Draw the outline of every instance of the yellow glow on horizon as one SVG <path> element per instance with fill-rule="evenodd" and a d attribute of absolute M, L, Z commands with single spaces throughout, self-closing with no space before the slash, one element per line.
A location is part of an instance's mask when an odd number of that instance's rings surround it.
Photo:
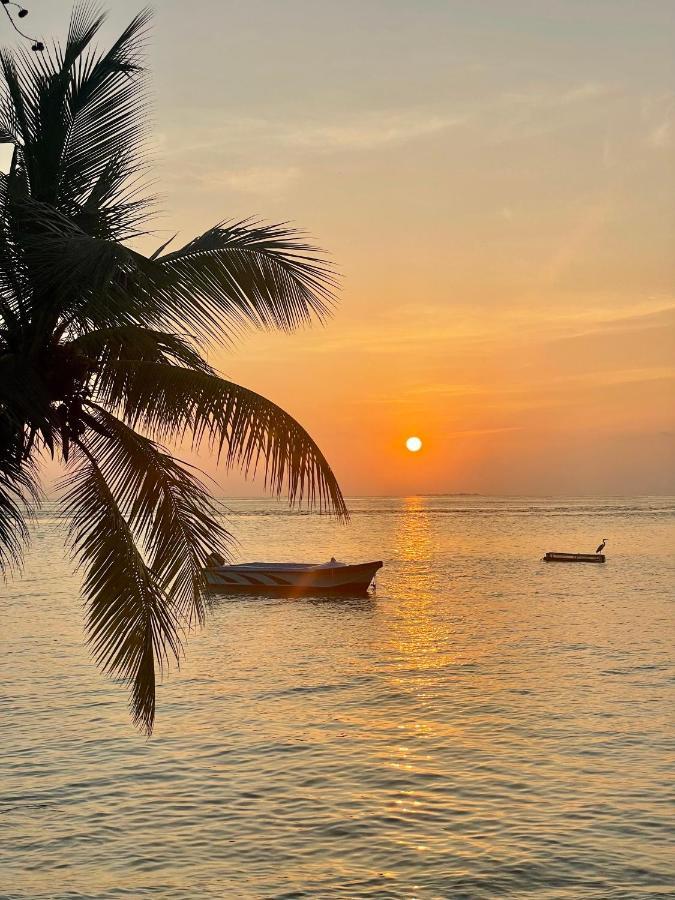
<path fill-rule="evenodd" d="M 419 451 L 422 447 L 422 442 L 420 438 L 416 436 L 410 436 L 406 441 L 406 447 L 409 451 L 414 453 Z"/>
<path fill-rule="evenodd" d="M 672 276 L 672 112 L 672 53 L 662 34 L 670 12 L 645 16 L 639 4 L 626 4 L 607 30 L 605 4 L 584 4 L 584 28 L 570 18 L 567 3 L 551 3 L 552 13 L 533 19 L 524 0 L 487 4 L 423 3 L 424 16 L 413 16 L 414 5 L 374 1 L 358 5 L 359 27 L 334 4 L 236 4 L 209 4 L 209 14 L 192 20 L 187 34 L 177 4 L 159 3 L 153 45 L 158 190 L 166 215 L 156 225 L 187 240 L 228 216 L 259 215 L 268 223 L 292 220 L 326 251 L 340 273 L 336 313 L 323 328 L 251 329 L 208 354 L 214 368 L 289 412 L 316 441 L 345 493 L 353 496 L 452 493 L 513 494 L 675 494 L 673 419 L 675 300 Z M 260 497 L 265 483 L 219 465 L 205 442 L 198 456 L 189 441 L 177 451 L 218 481 L 217 493 Z M 247 64 L 251 42 L 265 37 L 276 9 L 286 40 L 265 42 L 266 68 L 237 84 L 234 107 L 230 81 L 222 76 L 222 28 L 228 21 L 227 65 L 233 72 Z M 40 4 L 40 26 L 45 35 L 63 29 L 61 4 Z M 639 57 L 649 58 L 649 68 L 635 66 L 617 87 L 609 76 L 617 59 Z M 305 53 L 331 62 L 310 79 L 291 60 Z M 484 65 L 486 49 L 495 45 L 505 65 Z M 153 253 L 159 240 L 151 233 L 138 240 L 142 252 Z M 387 41 L 367 39 L 387 15 Z M 273 72 L 280 102 L 269 104 L 268 70 Z M 111 5 L 119 30 L 126 25 L 123 2 Z M 177 39 L 183 49 L 179 68 L 170 64 Z M 222 141 L 222 109 L 227 109 L 228 140 Z M 0 148 L 0 171 L 12 161 Z M 414 20 L 415 40 L 405 41 Z"/>

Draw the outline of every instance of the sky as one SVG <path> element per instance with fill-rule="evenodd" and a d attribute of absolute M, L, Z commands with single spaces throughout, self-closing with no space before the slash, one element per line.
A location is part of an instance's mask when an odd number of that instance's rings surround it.
<path fill-rule="evenodd" d="M 148 55 L 154 105 L 153 174 L 162 209 L 152 246 L 176 232 L 186 240 L 224 218 L 255 217 L 298 224 L 328 252 L 342 275 L 336 312 L 328 322 L 294 334 L 252 333 L 233 349 L 211 354 L 210 362 L 230 378 L 262 393 L 294 415 L 319 442 L 347 495 L 465 492 L 512 494 L 675 494 L 675 5 L 669 0 L 407 0 L 204 0 L 198 3 L 158 0 Z M 64 34 L 71 5 L 60 0 L 30 0 L 31 34 Z M 214 460 L 203 454 L 198 461 L 231 494 L 258 494 L 262 488 L 216 470 Z M 113 37 L 142 5 L 128 0 L 113 0 L 106 35 Z M 404 449 L 409 434 L 423 439 L 419 454 Z"/>

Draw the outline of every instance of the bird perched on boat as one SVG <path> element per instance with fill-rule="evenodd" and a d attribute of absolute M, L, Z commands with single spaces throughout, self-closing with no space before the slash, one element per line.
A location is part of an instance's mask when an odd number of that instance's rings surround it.
<path fill-rule="evenodd" d="M 602 543 L 597 547 L 596 552 L 596 553 L 600 553 L 604 550 L 606 543 L 607 538 L 603 538 Z"/>

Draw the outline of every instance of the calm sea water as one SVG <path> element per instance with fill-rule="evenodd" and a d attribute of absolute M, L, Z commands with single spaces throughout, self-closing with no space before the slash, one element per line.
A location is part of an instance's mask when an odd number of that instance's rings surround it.
<path fill-rule="evenodd" d="M 207 627 L 190 640 L 187 661 L 160 688 L 156 735 L 148 742 L 129 725 L 125 694 L 96 671 L 82 642 L 78 580 L 64 560 L 60 527 L 53 509 L 43 513 L 22 581 L 1 586 L 0 898 L 495 898 L 675 898 L 675 776 L 673 623 L 675 575 L 675 502 L 671 499 L 549 500 L 424 497 L 352 500 L 353 522 L 346 526 L 258 501 L 231 501 L 228 522 L 240 540 L 240 560 L 384 559 L 374 598 L 357 600 L 217 599 Z M 591 550 L 607 536 L 607 566 L 543 564 L 544 550 Z"/>

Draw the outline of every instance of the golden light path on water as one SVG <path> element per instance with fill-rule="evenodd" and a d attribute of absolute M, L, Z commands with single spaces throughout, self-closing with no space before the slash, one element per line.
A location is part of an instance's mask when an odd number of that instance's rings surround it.
<path fill-rule="evenodd" d="M 85 897 L 230 898 L 486 898 L 529 893 L 572 900 L 582 896 L 637 900 L 667 895 L 675 873 L 668 851 L 672 832 L 665 798 L 671 786 L 668 751 L 673 739 L 672 581 L 675 568 L 675 503 L 672 499 L 559 500 L 413 497 L 352 499 L 352 523 L 346 527 L 262 501 L 231 501 L 228 524 L 241 540 L 241 559 L 385 559 L 373 598 L 293 600 L 217 597 L 207 628 L 191 638 L 187 661 L 160 687 L 157 733 L 147 742 L 129 726 L 123 691 L 96 673 L 82 644 L 77 580 L 62 559 L 62 529 L 52 510 L 42 516 L 23 581 L 8 584 L 2 592 L 3 736 L 0 864 L 3 893 L 22 900 Z M 545 549 L 593 548 L 604 534 L 612 551 L 606 566 L 554 566 L 539 561 Z"/>

